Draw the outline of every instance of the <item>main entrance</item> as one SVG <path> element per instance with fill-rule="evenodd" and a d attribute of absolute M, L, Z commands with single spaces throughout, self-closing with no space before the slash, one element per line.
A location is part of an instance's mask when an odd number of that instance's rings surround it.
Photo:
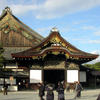
<path fill-rule="evenodd" d="M 60 82 L 65 80 L 65 70 L 44 70 L 44 82 L 46 82 L 48 84 L 54 84 L 55 85 L 55 89 L 56 88 L 59 81 L 60 81 Z"/>

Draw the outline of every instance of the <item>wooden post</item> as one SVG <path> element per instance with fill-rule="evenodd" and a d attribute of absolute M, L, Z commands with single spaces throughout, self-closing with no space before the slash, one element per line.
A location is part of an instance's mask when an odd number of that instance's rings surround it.
<path fill-rule="evenodd" d="M 64 75 L 65 79 L 63 80 L 67 81 L 67 70 L 65 68 L 64 73 Z"/>
<path fill-rule="evenodd" d="M 96 87 L 96 74 L 95 76 L 95 89 Z"/>
<path fill-rule="evenodd" d="M 78 69 L 78 80 L 80 83 L 80 71 Z"/>
<path fill-rule="evenodd" d="M 5 72 L 6 62 L 4 62 L 4 83 L 3 83 L 5 87 Z"/>
<path fill-rule="evenodd" d="M 44 84 L 44 69 L 42 69 L 42 81 Z"/>

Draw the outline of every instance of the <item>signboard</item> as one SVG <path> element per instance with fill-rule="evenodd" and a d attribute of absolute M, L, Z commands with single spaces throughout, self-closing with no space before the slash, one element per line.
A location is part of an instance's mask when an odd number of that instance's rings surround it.
<path fill-rule="evenodd" d="M 14 80 L 13 76 L 10 76 L 10 81 L 13 81 Z"/>
<path fill-rule="evenodd" d="M 30 70 L 30 83 L 37 83 L 41 82 L 42 78 L 42 71 L 40 70 Z"/>
<path fill-rule="evenodd" d="M 67 70 L 67 82 L 69 83 L 73 83 L 77 81 L 78 81 L 78 70 Z"/>
<path fill-rule="evenodd" d="M 80 82 L 86 82 L 86 72 L 84 71 L 80 71 Z"/>
<path fill-rule="evenodd" d="M 13 76 L 10 76 L 9 81 L 10 79 L 10 84 L 12 85 L 14 78 Z"/>

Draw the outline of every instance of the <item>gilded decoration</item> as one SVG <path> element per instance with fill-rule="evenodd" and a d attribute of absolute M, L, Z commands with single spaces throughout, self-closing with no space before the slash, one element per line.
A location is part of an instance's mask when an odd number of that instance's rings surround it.
<path fill-rule="evenodd" d="M 0 31 L 1 31 L 6 34 L 8 34 L 10 31 L 19 32 L 13 25 L 13 27 L 8 24 L 6 24 L 0 27 Z"/>
<path fill-rule="evenodd" d="M 62 40 L 56 35 L 54 36 L 53 37 L 50 42 L 56 44 L 60 44 L 59 45 L 59 46 L 63 46 L 64 47 L 70 51 L 73 52 L 78 52 L 72 48 L 67 46 L 66 43 L 62 42 Z M 54 29 L 55 29 L 55 28 L 54 27 Z M 57 45 L 57 46 L 58 46 L 58 45 Z"/>
<path fill-rule="evenodd" d="M 0 32 L 1 31 L 6 34 L 7 34 L 11 31 L 13 31 L 19 33 L 21 32 L 23 36 L 24 36 L 29 39 L 33 39 L 33 37 L 26 32 L 26 31 L 19 27 L 19 25 L 15 24 L 13 20 L 8 20 L 10 21 L 6 20 L 7 22 L 4 21 L 3 23 L 3 21 L 1 22 L 2 24 L 0 28 Z"/>
<path fill-rule="evenodd" d="M 57 55 L 60 53 L 56 51 L 54 52 L 52 52 L 52 54 Z"/>
<path fill-rule="evenodd" d="M 79 65 L 74 63 L 70 63 L 68 67 L 69 70 L 79 70 Z"/>
<path fill-rule="evenodd" d="M 23 33 L 21 34 L 27 38 L 32 40 L 34 38 L 29 34 L 27 33 L 29 32 L 25 32 L 27 31 L 20 27 L 20 26 L 18 22 L 16 22 L 15 18 L 14 20 L 11 14 L 11 11 L 9 7 L 6 7 L 3 12 L 1 16 L 1 17 L 7 12 L 6 16 L 4 17 L 2 17 L 4 18 L 0 20 L 0 31 L 1 31 L 6 34 L 7 34 L 11 31 L 12 31 L 19 33 Z M 40 40 L 36 40 L 39 42 L 40 42 Z"/>
<path fill-rule="evenodd" d="M 0 19 L 0 23 L 4 24 L 5 23 L 10 20 L 9 16 L 5 16 L 1 21 Z"/>
<path fill-rule="evenodd" d="M 48 54 L 44 54 L 41 56 L 32 56 L 32 59 L 40 59 L 40 58 L 44 59 L 47 55 Z"/>
<path fill-rule="evenodd" d="M 43 69 L 38 65 L 32 65 L 31 69 Z"/>
<path fill-rule="evenodd" d="M 21 31 L 22 35 L 29 39 L 33 39 L 34 38 L 25 31 L 26 30 L 21 29 Z"/>
<path fill-rule="evenodd" d="M 66 58 L 69 58 L 69 54 L 65 53 L 67 54 L 65 54 Z"/>
<path fill-rule="evenodd" d="M 1 31 L 6 34 L 8 34 L 10 31 L 19 32 L 16 26 L 17 24 L 15 26 L 15 24 L 12 19 L 8 16 L 7 16 L 3 18 L 3 21 L 2 19 L 0 23 L 1 27 L 0 25 L 0 31 Z"/>
<path fill-rule="evenodd" d="M 54 36 L 51 40 L 50 42 L 54 43 L 55 44 L 59 44 L 59 46 L 67 47 L 65 46 L 67 45 L 63 42 L 62 41 L 58 36 Z"/>
<path fill-rule="evenodd" d="M 77 52 L 77 51 L 70 47 L 66 48 L 71 52 Z"/>
<path fill-rule="evenodd" d="M 39 47 L 34 50 L 37 51 L 38 51 L 42 48 Z"/>
<path fill-rule="evenodd" d="M 51 30 L 51 32 L 59 32 L 59 30 L 55 27 L 54 26 Z"/>
<path fill-rule="evenodd" d="M 45 69 L 65 69 L 65 61 L 61 61 L 57 60 L 59 61 L 55 60 L 50 60 L 52 61 L 45 61 L 44 68 Z"/>
<path fill-rule="evenodd" d="M 38 59 L 38 56 L 32 56 L 32 59 Z"/>

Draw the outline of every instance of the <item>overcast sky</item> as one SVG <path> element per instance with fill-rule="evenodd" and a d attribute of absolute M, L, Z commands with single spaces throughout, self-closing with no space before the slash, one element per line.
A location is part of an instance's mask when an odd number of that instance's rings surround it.
<path fill-rule="evenodd" d="M 82 50 L 86 52 L 100 54 L 100 0 L 0 0 L 0 14 L 6 6 L 9 6 L 11 9 L 14 15 L 20 20 L 27 25 L 40 34 L 45 37 L 49 35 L 50 31 L 53 27 L 57 27 L 61 35 L 65 39 L 73 45 Z M 98 59 L 99 61 L 100 59 L 100 58 Z"/>

